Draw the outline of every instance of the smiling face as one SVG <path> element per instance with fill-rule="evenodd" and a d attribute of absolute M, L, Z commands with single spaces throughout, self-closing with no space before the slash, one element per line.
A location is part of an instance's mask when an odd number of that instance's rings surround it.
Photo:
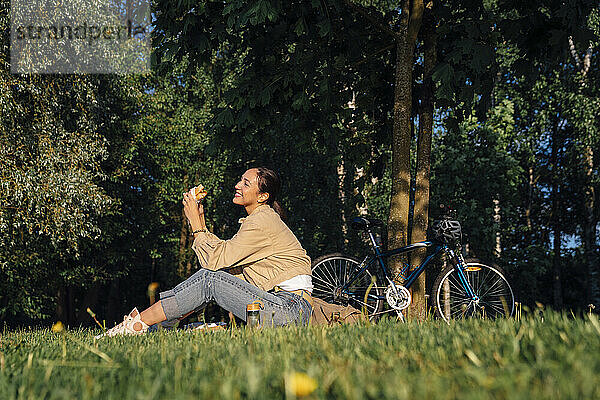
<path fill-rule="evenodd" d="M 260 193 L 257 180 L 257 169 L 253 168 L 246 171 L 235 186 L 235 192 L 233 200 L 233 203 L 244 206 L 249 214 L 258 206 L 267 200 L 269 195 L 266 193 Z"/>

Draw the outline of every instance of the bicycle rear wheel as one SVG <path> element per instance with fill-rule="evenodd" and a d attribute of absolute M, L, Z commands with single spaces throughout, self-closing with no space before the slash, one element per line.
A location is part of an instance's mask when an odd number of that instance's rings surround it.
<path fill-rule="evenodd" d="M 436 279 L 433 286 L 432 294 L 436 315 L 448 322 L 450 319 L 479 318 L 486 318 L 493 319 L 511 316 L 514 310 L 514 297 L 513 292 L 504 273 L 499 267 L 488 265 L 474 259 L 467 259 L 465 275 L 468 282 L 479 298 L 479 302 L 474 302 L 467 294 L 453 266 L 447 267 Z"/>
<path fill-rule="evenodd" d="M 367 312 L 371 320 L 376 319 L 378 315 L 374 315 L 382 309 L 383 305 L 383 290 L 374 285 L 370 290 L 365 304 L 365 295 L 371 283 L 372 275 L 369 271 L 365 270 L 353 280 L 346 290 L 342 290 L 343 287 L 358 269 L 360 261 L 354 257 L 338 253 L 333 253 L 316 258 L 312 264 L 312 280 L 314 288 L 312 295 L 327 302 L 346 306 L 349 305 L 361 311 L 366 307 Z"/>

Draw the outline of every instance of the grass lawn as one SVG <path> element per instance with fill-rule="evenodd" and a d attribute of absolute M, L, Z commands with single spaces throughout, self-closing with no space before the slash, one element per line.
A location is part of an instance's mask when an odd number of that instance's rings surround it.
<path fill-rule="evenodd" d="M 0 399 L 101 399 L 294 398 L 297 381 L 317 388 L 305 398 L 442 399 L 450 398 L 471 399 L 600 399 L 600 323 L 596 316 L 574 319 L 564 314 L 547 312 L 517 320 L 490 321 L 476 320 L 458 322 L 448 325 L 440 321 L 401 324 L 392 320 L 385 320 L 376 325 L 266 329 L 262 331 L 247 331 L 243 328 L 219 332 L 164 331 L 137 337 L 105 338 L 94 342 L 92 330 L 74 330 L 58 333 L 47 330 L 2 331 L 0 342 Z"/>

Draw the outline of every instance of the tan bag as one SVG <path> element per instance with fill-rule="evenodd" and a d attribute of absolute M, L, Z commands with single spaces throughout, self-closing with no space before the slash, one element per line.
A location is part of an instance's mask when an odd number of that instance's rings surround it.
<path fill-rule="evenodd" d="M 323 324 L 331 325 L 347 323 L 353 324 L 360 321 L 366 321 L 367 319 L 360 311 L 353 307 L 349 306 L 343 306 L 329 303 L 317 298 L 313 297 L 312 300 L 313 311 L 310 322 L 311 325 L 325 325 Z"/>

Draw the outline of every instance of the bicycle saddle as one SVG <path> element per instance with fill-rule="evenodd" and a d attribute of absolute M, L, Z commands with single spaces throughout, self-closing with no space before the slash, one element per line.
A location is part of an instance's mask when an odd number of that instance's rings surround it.
<path fill-rule="evenodd" d="M 369 229 L 370 227 L 379 226 L 383 226 L 384 222 L 378 219 L 370 219 L 363 217 L 356 217 L 352 220 L 351 224 L 351 228 L 359 230 L 363 229 Z"/>

